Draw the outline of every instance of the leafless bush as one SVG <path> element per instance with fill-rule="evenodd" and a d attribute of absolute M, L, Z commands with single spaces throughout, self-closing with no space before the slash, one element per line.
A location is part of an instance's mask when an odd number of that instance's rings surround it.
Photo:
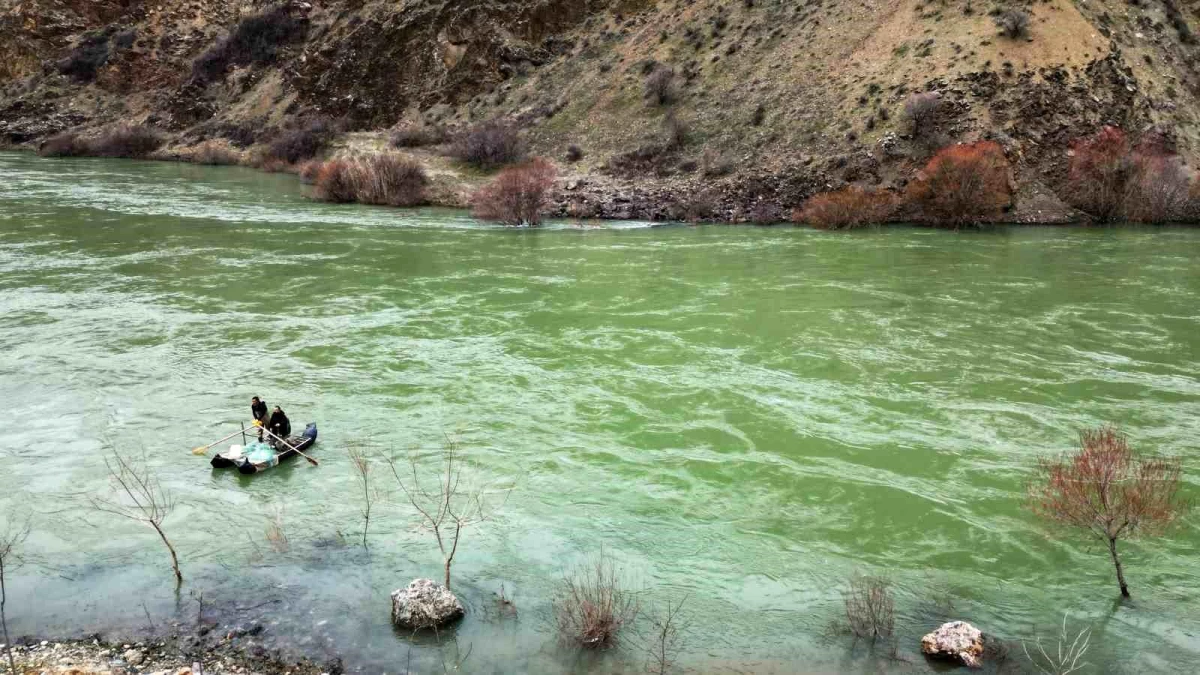
<path fill-rule="evenodd" d="M 372 484 L 372 465 L 367 452 L 364 448 L 356 443 L 350 443 L 347 448 L 348 454 L 355 472 L 355 476 L 363 494 L 363 503 L 361 509 L 364 525 L 363 524 L 362 544 L 364 548 L 368 548 L 367 540 L 371 517 L 372 506 L 378 495 L 377 491 Z"/>
<path fill-rule="evenodd" d="M 941 99 L 939 94 L 934 92 L 912 94 L 905 102 L 902 114 L 904 121 L 908 124 L 910 133 L 913 138 L 922 139 L 931 133 L 935 127 L 937 116 L 941 107 Z"/>
<path fill-rule="evenodd" d="M 1026 11 L 1019 9 L 1009 9 L 1000 14 L 996 19 L 996 24 L 1004 35 L 1011 39 L 1027 38 L 1029 33 L 1030 16 Z"/>
<path fill-rule="evenodd" d="M 64 131 L 50 137 L 41 144 L 37 151 L 40 156 L 47 157 L 72 157 L 85 156 L 89 154 L 89 148 L 87 143 L 78 132 L 70 131 Z"/>
<path fill-rule="evenodd" d="M 130 459 L 115 451 L 105 462 L 115 496 L 108 498 L 92 498 L 92 505 L 98 511 L 129 519 L 150 526 L 158 534 L 169 553 L 177 585 L 181 584 L 183 580 L 175 550 L 161 526 L 174 510 L 176 503 L 173 497 L 148 466 L 145 457 Z"/>
<path fill-rule="evenodd" d="M 19 550 L 30 532 L 30 519 L 16 510 L 10 510 L 6 515 L 6 524 L 4 529 L 0 531 L 0 625 L 2 625 L 5 648 L 10 668 L 10 673 L 16 674 L 17 672 L 12 651 L 12 642 L 8 632 L 6 614 L 6 573 L 10 572 L 20 565 L 22 561 Z"/>
<path fill-rule="evenodd" d="M 582 159 L 584 155 L 583 150 L 578 146 L 573 144 L 568 146 L 566 154 L 566 160 L 571 163 L 577 162 Z"/>
<path fill-rule="evenodd" d="M 677 603 L 667 602 L 664 609 L 657 611 L 651 610 L 650 620 L 653 630 L 648 647 L 650 659 L 647 670 L 654 675 L 666 675 L 673 670 L 681 644 L 682 635 L 687 629 L 687 625 L 681 622 L 680 613 L 686 600 L 686 596 Z"/>
<path fill-rule="evenodd" d="M 203 84 L 222 77 L 230 65 L 266 64 L 273 61 L 283 46 L 302 37 L 308 28 L 305 19 L 293 16 L 286 5 L 280 4 L 261 13 L 243 18 L 229 36 L 218 41 L 193 62 L 192 77 Z"/>
<path fill-rule="evenodd" d="M 894 194 L 885 190 L 866 189 L 856 186 L 849 186 L 840 190 L 815 195 L 793 214 L 793 220 L 807 223 L 818 229 L 847 229 L 886 222 L 897 210 L 900 199 Z"/>
<path fill-rule="evenodd" d="M 1185 213 L 1190 197 L 1192 176 L 1182 159 L 1176 155 L 1135 155 L 1131 164 L 1131 174 L 1124 204 L 1124 216 L 1130 220 L 1142 222 L 1164 222 L 1178 219 Z"/>
<path fill-rule="evenodd" d="M 890 581 L 881 577 L 856 575 L 849 581 L 849 588 L 843 594 L 845 612 L 850 632 L 857 637 L 874 640 L 891 637 L 894 629 L 894 603 L 890 588 Z"/>
<path fill-rule="evenodd" d="M 906 197 L 921 219 L 939 225 L 959 226 L 995 220 L 1011 203 L 1012 197 L 1008 163 L 1002 148 L 993 141 L 979 141 L 969 144 L 958 144 L 940 149 L 907 188 Z"/>
<path fill-rule="evenodd" d="M 237 165 L 240 161 L 240 154 L 220 143 L 215 141 L 206 141 L 195 148 L 190 156 L 191 162 L 204 165 Z"/>
<path fill-rule="evenodd" d="M 720 153 L 710 148 L 706 148 L 701 157 L 701 173 L 706 177 L 718 177 L 725 176 L 733 172 L 734 168 L 734 161 L 728 156 Z"/>
<path fill-rule="evenodd" d="M 524 154 L 524 149 L 518 132 L 512 125 L 498 121 L 492 121 L 476 125 L 459 136 L 450 150 L 450 154 L 459 160 L 485 170 L 490 170 L 508 164 L 520 161 Z"/>
<path fill-rule="evenodd" d="M 658 105 L 667 105 L 673 102 L 677 95 L 675 73 L 670 67 L 659 65 L 644 80 L 645 97 Z"/>
<path fill-rule="evenodd" d="M 673 110 L 668 110 L 663 119 L 662 127 L 663 129 L 665 149 L 669 151 L 681 148 L 688 142 L 690 135 L 690 129 L 688 124 L 677 116 Z"/>
<path fill-rule="evenodd" d="M 120 125 L 107 130 L 89 143 L 89 154 L 101 157 L 124 158 L 145 158 L 166 143 L 166 138 L 163 133 L 151 127 L 143 125 Z"/>
<path fill-rule="evenodd" d="M 586 649 L 603 649 L 618 645 L 620 630 L 635 619 L 639 610 L 639 604 L 635 595 L 624 589 L 619 573 L 612 560 L 602 550 L 594 562 L 580 566 L 574 573 L 565 576 L 553 601 L 553 611 L 559 635 L 564 642 Z"/>
<path fill-rule="evenodd" d="M 424 203 L 428 179 L 422 166 L 416 161 L 394 155 L 376 155 L 362 159 L 338 159 L 322 163 L 316 167 L 306 165 L 301 172 L 311 174 L 314 187 L 313 194 L 319 200 L 340 203 L 356 203 L 395 206 L 414 206 Z"/>
<path fill-rule="evenodd" d="M 1081 629 L 1073 638 L 1068 634 L 1066 624 L 1066 615 L 1064 615 L 1061 631 L 1051 652 L 1047 652 L 1040 637 L 1034 640 L 1034 649 L 1032 654 L 1027 643 L 1022 642 L 1022 648 L 1026 656 L 1039 673 L 1046 675 L 1067 675 L 1087 667 L 1089 663 L 1082 661 L 1088 649 L 1090 640 L 1090 628 Z"/>
<path fill-rule="evenodd" d="M 410 125 L 398 129 L 392 133 L 390 141 L 393 146 L 399 148 L 410 148 L 437 145 L 445 142 L 448 136 L 444 128 L 439 126 L 415 125 Z"/>
<path fill-rule="evenodd" d="M 464 529 L 484 522 L 491 517 L 494 508 L 487 502 L 488 488 L 473 482 L 471 464 L 462 456 L 457 439 L 448 436 L 438 458 L 441 466 L 435 475 L 422 466 L 425 459 L 415 452 L 408 459 L 408 470 L 403 475 L 394 458 L 383 456 L 399 486 L 418 515 L 419 525 L 434 536 L 444 560 L 444 584 L 448 590 L 451 586 L 451 566 Z"/>
<path fill-rule="evenodd" d="M 265 163 L 272 160 L 292 164 L 315 157 L 325 151 L 336 133 L 336 128 L 332 121 L 324 117 L 312 117 L 298 120 L 293 127 L 283 130 L 268 144 L 263 157 Z"/>
<path fill-rule="evenodd" d="M 476 217 L 515 226 L 524 225 L 535 226 L 540 224 L 555 180 L 556 171 L 553 165 L 545 159 L 536 158 L 525 164 L 504 169 L 493 181 L 476 192 L 472 199 L 473 212 Z"/>

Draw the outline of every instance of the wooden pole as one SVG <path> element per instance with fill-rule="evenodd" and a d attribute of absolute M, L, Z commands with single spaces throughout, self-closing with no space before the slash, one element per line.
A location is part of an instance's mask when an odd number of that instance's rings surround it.
<path fill-rule="evenodd" d="M 305 454 L 297 448 L 291 445 L 285 440 L 276 435 L 264 427 L 260 427 L 267 435 L 281 442 L 285 446 L 306 459 L 307 461 L 315 466 L 319 466 L 318 462 Z"/>
<path fill-rule="evenodd" d="M 207 445 L 195 448 L 192 452 L 197 455 L 202 454 L 208 449 L 215 445 L 244 432 L 244 430 L 232 433 Z"/>

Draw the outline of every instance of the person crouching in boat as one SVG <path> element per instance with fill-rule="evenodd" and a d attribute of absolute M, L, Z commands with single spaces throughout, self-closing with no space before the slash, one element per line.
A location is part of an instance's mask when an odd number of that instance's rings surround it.
<path fill-rule="evenodd" d="M 280 439 L 286 439 L 291 433 L 290 421 L 284 412 L 279 406 L 275 406 L 268 423 L 268 428 L 274 435 Z"/>
<path fill-rule="evenodd" d="M 266 403 L 257 396 L 253 396 L 251 402 L 252 419 L 258 422 L 259 432 L 258 439 L 261 443 L 263 439 L 262 427 L 266 426 L 268 422 L 268 408 Z"/>

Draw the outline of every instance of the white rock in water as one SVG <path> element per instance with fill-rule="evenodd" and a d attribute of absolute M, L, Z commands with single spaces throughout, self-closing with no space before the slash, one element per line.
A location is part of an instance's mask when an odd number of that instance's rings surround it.
<path fill-rule="evenodd" d="M 123 660 L 130 665 L 140 665 L 143 661 L 144 658 L 141 652 L 133 649 L 129 649 L 123 653 Z"/>
<path fill-rule="evenodd" d="M 396 590 L 391 594 L 392 606 L 392 619 L 395 624 L 403 628 L 416 629 L 441 626 L 463 616 L 465 611 L 461 603 L 453 593 L 444 586 L 429 579 L 416 579 L 405 588 Z"/>
<path fill-rule="evenodd" d="M 921 646 L 923 652 L 931 657 L 955 661 L 970 667 L 980 667 L 984 649 L 983 633 L 971 624 L 961 621 L 954 621 L 942 625 L 932 632 L 922 637 Z"/>

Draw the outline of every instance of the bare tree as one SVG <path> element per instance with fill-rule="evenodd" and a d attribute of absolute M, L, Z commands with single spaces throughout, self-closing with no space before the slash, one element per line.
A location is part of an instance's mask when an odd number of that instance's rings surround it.
<path fill-rule="evenodd" d="M 652 611 L 650 618 L 653 629 L 652 639 L 649 645 L 650 662 L 647 670 L 654 675 L 665 675 L 673 669 L 680 646 L 682 632 L 688 627 L 680 622 L 680 613 L 686 600 L 686 596 L 673 604 L 669 599 L 664 610 Z"/>
<path fill-rule="evenodd" d="M 1087 532 L 1106 543 L 1114 565 L 1122 597 L 1130 597 L 1117 549 L 1118 540 L 1137 536 L 1160 534 L 1190 507 L 1179 495 L 1181 464 L 1179 458 L 1143 458 L 1136 455 L 1129 445 L 1126 436 L 1113 427 L 1106 426 L 1080 432 L 1080 449 L 1057 458 L 1044 458 L 1039 461 L 1035 478 L 1029 488 L 1030 506 L 1036 514 L 1051 521 Z"/>
<path fill-rule="evenodd" d="M 1035 650 L 1031 655 L 1028 645 L 1023 641 L 1022 648 L 1026 656 L 1038 671 L 1044 675 L 1068 675 L 1089 666 L 1087 662 L 1082 660 L 1088 650 L 1090 639 L 1090 628 L 1081 629 L 1072 639 L 1068 634 L 1066 624 L 1066 615 L 1064 614 L 1062 626 L 1056 645 L 1052 652 L 1047 652 L 1043 645 L 1040 637 L 1034 640 Z"/>
<path fill-rule="evenodd" d="M 105 462 L 116 497 L 109 499 L 91 499 L 95 510 L 115 515 L 148 525 L 155 530 L 168 550 L 177 584 L 181 584 L 183 580 L 175 550 L 162 528 L 162 523 L 173 511 L 176 505 L 174 498 L 148 466 L 144 457 L 137 461 L 130 460 L 115 451 L 111 458 L 106 458 Z"/>
<path fill-rule="evenodd" d="M 364 521 L 362 537 L 362 544 L 364 549 L 368 548 L 367 540 L 373 503 L 378 495 L 371 482 L 371 464 L 367 453 L 360 445 L 352 444 L 346 449 L 356 473 L 356 478 L 363 491 L 363 504 L 361 510 Z"/>
<path fill-rule="evenodd" d="M 264 535 L 267 542 L 276 553 L 286 553 L 290 548 L 290 542 L 286 534 L 284 517 L 282 507 L 277 505 L 268 517 Z"/>
<path fill-rule="evenodd" d="M 1020 9 L 1009 9 L 1000 14 L 996 19 L 996 24 L 1000 29 L 1003 35 L 1011 39 L 1027 38 L 1029 34 L 1030 15 L 1025 11 Z"/>
<path fill-rule="evenodd" d="M 11 673 L 17 674 L 15 662 L 12 652 L 12 643 L 8 632 L 5 608 L 7 599 L 6 592 L 6 573 L 16 568 L 22 561 L 19 555 L 18 551 L 30 532 L 30 519 L 13 513 L 3 530 L 0 530 L 0 624 L 3 628 L 4 643 Z"/>
<path fill-rule="evenodd" d="M 636 618 L 640 606 L 635 595 L 624 588 L 618 569 L 609 557 L 602 551 L 593 563 L 582 565 L 573 573 L 565 576 L 553 602 L 553 610 L 559 634 L 564 641 L 587 649 L 602 649 L 617 645 L 621 629 Z"/>
<path fill-rule="evenodd" d="M 942 103 L 940 96 L 937 92 L 912 93 L 906 100 L 903 107 L 903 118 L 908 122 L 912 137 L 918 139 L 926 137 L 933 128 Z"/>
<path fill-rule="evenodd" d="M 485 503 L 486 487 L 470 483 L 471 475 L 464 475 L 463 469 L 471 465 L 462 457 L 457 439 L 447 435 L 445 444 L 440 453 L 441 466 L 436 475 L 436 480 L 422 479 L 421 456 L 416 453 L 410 454 L 408 477 L 402 475 L 394 459 L 385 457 L 401 489 L 418 513 L 421 526 L 433 534 L 444 559 L 445 587 L 450 588 L 452 563 L 464 529 L 488 520 L 492 514 L 492 508 Z"/>
<path fill-rule="evenodd" d="M 856 575 L 851 578 L 848 589 L 843 594 L 846 616 L 850 632 L 857 637 L 874 639 L 891 637 L 894 629 L 894 603 L 890 588 L 890 581 L 884 577 Z"/>

